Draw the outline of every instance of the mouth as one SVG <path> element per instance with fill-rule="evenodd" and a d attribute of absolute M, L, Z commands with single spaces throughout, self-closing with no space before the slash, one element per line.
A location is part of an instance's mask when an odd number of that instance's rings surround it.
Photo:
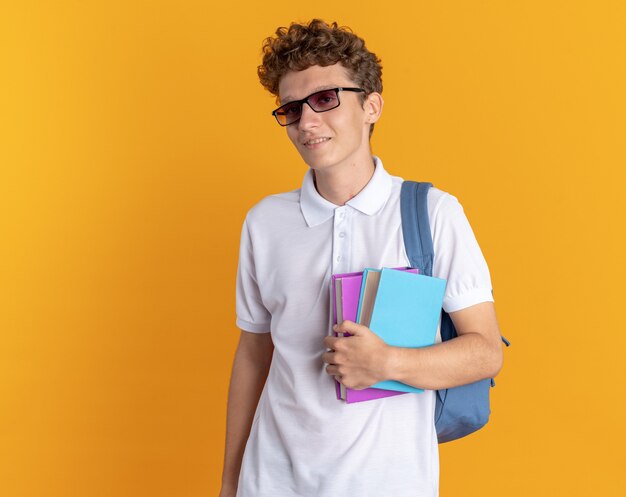
<path fill-rule="evenodd" d="M 326 137 L 319 137 L 317 138 L 312 138 L 304 142 L 303 143 L 304 146 L 308 148 L 314 147 L 326 142 L 330 140 L 332 138 Z"/>

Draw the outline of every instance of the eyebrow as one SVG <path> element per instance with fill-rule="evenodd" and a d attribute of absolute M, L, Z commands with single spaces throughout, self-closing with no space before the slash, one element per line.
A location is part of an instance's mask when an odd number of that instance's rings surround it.
<path fill-rule="evenodd" d="M 336 88 L 342 87 L 342 85 L 337 85 L 331 84 L 329 85 L 325 85 L 312 89 L 314 90 L 305 97 L 305 98 L 319 91 Z M 281 100 L 279 104 L 284 105 L 289 102 L 295 100 L 302 100 L 300 99 L 295 99 L 290 96 L 288 96 L 284 98 L 286 99 Z"/>

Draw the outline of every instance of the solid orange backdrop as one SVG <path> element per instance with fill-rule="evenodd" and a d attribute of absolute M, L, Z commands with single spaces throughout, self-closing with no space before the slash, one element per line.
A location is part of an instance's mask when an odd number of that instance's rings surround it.
<path fill-rule="evenodd" d="M 157 497 L 217 495 L 221 470 L 228 381 L 238 331 L 235 326 L 234 293 L 240 226 L 248 209 L 265 195 L 299 187 L 306 168 L 270 114 L 275 102 L 256 81 L 262 39 L 280 25 L 317 16 L 351 26 L 383 61 L 385 110 L 373 136 L 373 149 L 393 175 L 430 182 L 460 198 L 490 266 L 502 331 L 513 343 L 492 395 L 492 422 L 476 435 L 442 447 L 441 496 L 622 495 L 626 490 L 620 455 L 624 446 L 624 335 L 620 318 L 625 273 L 623 236 L 626 115 L 626 7 L 622 1 L 341 2 L 321 0 L 305 8 L 280 0 L 262 7 L 229 2 L 18 2 L 0 8 L 0 336 L 0 479 L 3 495 L 14 497 Z"/>

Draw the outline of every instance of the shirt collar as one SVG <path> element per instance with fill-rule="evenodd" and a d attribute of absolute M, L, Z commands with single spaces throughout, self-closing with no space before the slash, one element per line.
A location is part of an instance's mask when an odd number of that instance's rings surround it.
<path fill-rule="evenodd" d="M 349 200 L 346 204 L 367 215 L 372 215 L 376 213 L 384 206 L 390 195 L 392 187 L 392 178 L 385 170 L 381 160 L 374 155 L 375 169 L 374 174 L 368 183 L 356 196 Z M 308 226 L 312 227 L 321 224 L 333 216 L 335 210 L 338 206 L 323 198 L 316 190 L 313 178 L 313 172 L 310 168 L 305 175 L 301 189 L 300 202 L 301 210 Z"/>

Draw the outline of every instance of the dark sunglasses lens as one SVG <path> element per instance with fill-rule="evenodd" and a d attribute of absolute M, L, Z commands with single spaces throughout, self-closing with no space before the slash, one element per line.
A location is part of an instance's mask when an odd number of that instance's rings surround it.
<path fill-rule="evenodd" d="M 333 109 L 339 105 L 338 95 L 335 90 L 325 90 L 314 94 L 309 97 L 309 101 L 314 110 L 320 112 Z"/>
<path fill-rule="evenodd" d="M 276 112 L 276 116 L 279 121 L 282 125 L 286 125 L 296 121 L 300 118 L 302 106 L 301 103 L 289 103 L 280 107 Z"/>

